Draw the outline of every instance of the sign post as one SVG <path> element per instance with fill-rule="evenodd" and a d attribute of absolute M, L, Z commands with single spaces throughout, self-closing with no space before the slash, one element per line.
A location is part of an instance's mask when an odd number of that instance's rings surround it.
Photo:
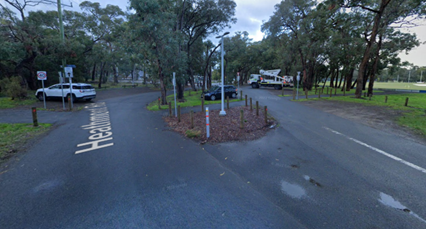
<path fill-rule="evenodd" d="M 72 67 L 65 67 L 64 69 L 65 73 L 65 77 L 68 78 L 69 78 L 70 85 L 69 86 L 70 90 L 70 94 L 68 95 L 70 96 L 71 110 L 73 107 L 73 102 L 72 89 L 72 85 L 73 71 Z"/>
<path fill-rule="evenodd" d="M 63 88 L 64 78 L 62 76 L 62 72 L 58 72 L 59 76 L 59 81 L 61 85 L 62 98 L 63 106 L 63 110 L 65 110 L 65 105 L 64 96 L 64 92 Z"/>
<path fill-rule="evenodd" d="M 174 94 L 175 110 L 175 115 L 177 118 L 177 110 L 176 95 L 176 83 L 175 72 L 173 72 L 173 78 Z"/>
<path fill-rule="evenodd" d="M 42 81 L 43 95 L 44 109 L 46 109 L 46 101 L 45 96 L 44 81 L 47 80 L 47 76 L 46 71 L 37 71 L 37 76 L 38 80 L 41 80 Z"/>
<path fill-rule="evenodd" d="M 298 96 L 299 86 L 300 76 L 300 72 L 297 72 L 297 93 L 296 100 L 298 100 Z"/>
<path fill-rule="evenodd" d="M 239 87 L 240 79 L 240 75 L 238 71 L 237 74 L 237 79 L 238 89 L 238 93 L 240 91 Z"/>

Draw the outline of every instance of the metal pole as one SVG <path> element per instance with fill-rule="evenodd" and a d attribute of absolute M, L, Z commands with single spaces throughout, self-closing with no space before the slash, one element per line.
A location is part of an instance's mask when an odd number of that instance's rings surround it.
<path fill-rule="evenodd" d="M 64 93 L 63 86 L 64 78 L 62 76 L 62 72 L 58 72 L 60 77 L 61 89 L 62 94 L 63 110 L 65 110 L 65 104 Z"/>
<path fill-rule="evenodd" d="M 224 109 L 224 100 L 225 96 L 224 89 L 224 52 L 223 54 L 224 50 L 223 35 L 221 38 L 221 77 L 222 81 L 221 96 L 221 110 L 219 114 L 221 116 L 225 116 L 226 114 L 225 110 Z"/>
<path fill-rule="evenodd" d="M 409 72 L 408 83 L 410 82 L 411 73 L 411 69 Z"/>
<path fill-rule="evenodd" d="M 57 0 L 58 10 L 59 21 L 60 27 L 60 37 L 63 45 L 65 42 L 64 33 L 64 29 L 62 16 L 61 1 L 62 0 Z M 61 69 L 63 72 L 66 65 L 66 60 L 64 59 L 62 59 L 62 69 Z M 63 97 L 63 108 L 65 111 L 65 106 L 64 99 Z M 71 85 L 70 86 L 71 88 Z"/>
<path fill-rule="evenodd" d="M 72 88 L 72 79 L 70 75 L 69 79 L 70 85 L 70 95 L 71 109 L 73 108 L 73 103 Z"/>
<path fill-rule="evenodd" d="M 44 80 L 40 80 L 42 81 L 43 95 L 44 109 L 46 109 L 46 104 L 45 93 L 44 84 Z"/>
<path fill-rule="evenodd" d="M 176 85 L 175 72 L 173 72 L 174 89 L 174 96 L 175 110 L 175 115 L 177 118 L 177 109 L 176 94 Z"/>

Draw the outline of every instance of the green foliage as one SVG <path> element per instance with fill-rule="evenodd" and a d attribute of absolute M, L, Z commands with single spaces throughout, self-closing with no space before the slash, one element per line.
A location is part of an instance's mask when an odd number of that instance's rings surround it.
<path fill-rule="evenodd" d="M 10 124 L 0 123 L 0 162 L 1 162 L 20 150 L 23 145 L 30 139 L 44 133 L 50 129 L 51 124 L 41 124 L 40 123 L 38 127 L 34 127 L 30 124 Z"/>
<path fill-rule="evenodd" d="M 187 137 L 192 138 L 196 138 L 200 136 L 201 135 L 201 131 L 199 130 L 187 130 L 185 133 Z"/>
<path fill-rule="evenodd" d="M 0 81 L 0 85 L 1 91 L 2 91 L 13 100 L 16 98 L 21 99 L 23 99 L 27 97 L 27 90 L 25 86 L 22 86 L 22 81 L 20 77 L 16 76 L 15 77 L 9 78 L 5 78 L 1 80 Z"/>

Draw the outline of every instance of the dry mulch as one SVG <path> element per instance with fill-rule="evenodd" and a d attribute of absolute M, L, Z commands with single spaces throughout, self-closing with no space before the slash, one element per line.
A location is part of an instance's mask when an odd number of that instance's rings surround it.
<path fill-rule="evenodd" d="M 219 116 L 219 110 L 213 110 L 209 112 L 210 132 L 210 138 L 207 140 L 206 131 L 206 112 L 198 112 L 194 113 L 194 128 L 191 130 L 191 124 L 190 113 L 182 114 L 180 123 L 177 117 L 164 117 L 165 121 L 171 129 L 186 136 L 194 139 L 203 143 L 209 142 L 210 143 L 216 143 L 232 141 L 247 141 L 257 139 L 263 137 L 266 133 L 269 130 L 276 126 L 276 121 L 269 115 L 266 123 L 265 124 L 264 113 L 260 108 L 258 117 L 256 114 L 256 108 L 251 111 L 249 107 L 241 106 L 243 107 L 235 107 L 226 110 L 226 116 Z M 240 110 L 243 110 L 244 118 L 244 128 L 240 129 Z"/>

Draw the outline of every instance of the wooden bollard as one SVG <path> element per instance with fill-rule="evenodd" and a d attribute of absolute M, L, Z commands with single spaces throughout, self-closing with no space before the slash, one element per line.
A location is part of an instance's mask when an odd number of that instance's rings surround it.
<path fill-rule="evenodd" d="M 296 98 L 296 92 L 297 91 L 293 90 L 293 100 L 297 99 Z"/>
<path fill-rule="evenodd" d="M 36 127 L 38 126 L 37 112 L 36 107 L 32 107 L 32 112 L 33 122 L 33 126 Z"/>
<path fill-rule="evenodd" d="M 169 109 L 169 116 L 172 117 L 172 109 L 171 102 L 168 103 Z"/>
<path fill-rule="evenodd" d="M 240 128 L 243 129 L 244 127 L 244 123 L 243 110 L 240 110 Z"/>
<path fill-rule="evenodd" d="M 178 117 L 178 122 L 182 121 L 181 120 L 181 108 L 179 104 L 178 107 L 178 115 L 177 113 Z"/>
<path fill-rule="evenodd" d="M 250 111 L 252 111 L 252 98 L 250 98 Z"/>
<path fill-rule="evenodd" d="M 371 101 L 372 95 L 373 94 L 369 94 L 369 101 Z"/>
<path fill-rule="evenodd" d="M 247 95 L 245 95 L 245 106 L 247 107 L 248 106 Z"/>
<path fill-rule="evenodd" d="M 240 94 L 240 100 L 242 100 L 243 92 L 241 89 Z"/>
<path fill-rule="evenodd" d="M 282 87 L 282 96 L 284 96 L 284 87 Z"/>
<path fill-rule="evenodd" d="M 318 94 L 318 98 L 321 98 L 321 90 L 319 90 Z"/>
<path fill-rule="evenodd" d="M 325 94 L 329 94 L 329 87 L 327 87 L 327 93 Z"/>
<path fill-rule="evenodd" d="M 405 106 L 409 106 L 408 105 L 409 98 L 407 97 L 405 102 Z"/>
<path fill-rule="evenodd" d="M 205 96 L 203 95 L 201 102 L 201 112 L 204 112 L 204 106 Z"/>
<path fill-rule="evenodd" d="M 330 89 L 330 99 L 332 96 L 332 91 L 334 90 Z"/>
<path fill-rule="evenodd" d="M 229 96 L 227 96 L 226 100 L 227 98 L 227 109 L 229 109 Z"/>
<path fill-rule="evenodd" d="M 259 103 L 260 102 L 256 101 L 256 116 L 259 116 Z"/>
<path fill-rule="evenodd" d="M 308 90 L 306 88 L 305 93 L 306 99 L 308 99 Z"/>
<path fill-rule="evenodd" d="M 160 101 L 160 97 L 158 97 L 158 109 L 161 110 Z"/>
<path fill-rule="evenodd" d="M 388 97 L 389 96 L 385 96 L 385 103 L 387 103 Z"/>
<path fill-rule="evenodd" d="M 364 91 L 364 97 L 368 96 L 367 95 L 366 91 L 365 93 Z"/>
<path fill-rule="evenodd" d="M 72 105 L 71 100 L 71 96 L 68 96 L 68 101 L 69 111 L 72 111 Z"/>
<path fill-rule="evenodd" d="M 194 127 L 194 117 L 193 113 L 194 113 L 192 109 L 190 112 L 191 125 L 191 129 L 195 128 Z"/>
<path fill-rule="evenodd" d="M 335 90 L 334 95 L 337 95 L 337 87 L 335 87 Z"/>
<path fill-rule="evenodd" d="M 267 119 L 267 106 L 265 106 L 264 108 L 265 118 L 264 116 L 265 120 L 265 124 L 269 123 L 268 122 Z"/>

